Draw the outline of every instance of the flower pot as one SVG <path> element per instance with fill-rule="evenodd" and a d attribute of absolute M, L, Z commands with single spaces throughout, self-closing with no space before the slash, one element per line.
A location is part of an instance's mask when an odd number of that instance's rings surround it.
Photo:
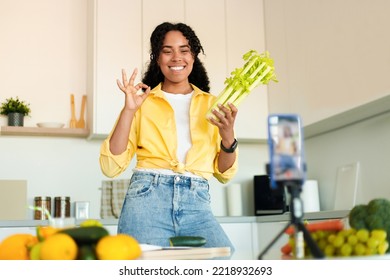
<path fill-rule="evenodd" d="M 8 126 L 23 126 L 24 124 L 24 114 L 22 113 L 9 113 L 8 116 Z"/>

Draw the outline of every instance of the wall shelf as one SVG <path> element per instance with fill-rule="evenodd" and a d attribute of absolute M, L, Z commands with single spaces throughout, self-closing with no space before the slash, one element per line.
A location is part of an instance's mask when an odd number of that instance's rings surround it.
<path fill-rule="evenodd" d="M 89 129 L 75 128 L 51 128 L 31 127 L 27 127 L 5 126 L 0 126 L 0 136 L 6 135 L 11 136 L 40 136 L 63 137 L 68 137 L 87 138 L 89 135 Z"/>

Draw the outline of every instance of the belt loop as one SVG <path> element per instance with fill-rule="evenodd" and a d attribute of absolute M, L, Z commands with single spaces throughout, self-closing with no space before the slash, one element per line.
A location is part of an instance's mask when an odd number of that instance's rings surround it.
<path fill-rule="evenodd" d="M 154 185 L 158 186 L 156 185 L 158 185 L 159 174 L 155 174 L 154 177 Z"/>

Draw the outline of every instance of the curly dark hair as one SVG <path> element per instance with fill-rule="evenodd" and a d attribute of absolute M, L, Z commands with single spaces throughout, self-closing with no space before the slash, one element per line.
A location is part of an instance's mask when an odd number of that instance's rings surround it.
<path fill-rule="evenodd" d="M 164 76 L 157 62 L 160 54 L 165 36 L 170 31 L 180 31 L 183 35 L 188 40 L 190 48 L 194 58 L 194 62 L 192 71 L 189 76 L 189 82 L 206 92 L 210 92 L 209 79 L 205 67 L 198 57 L 198 55 L 201 51 L 204 55 L 204 51 L 200 41 L 191 27 L 183 23 L 176 23 L 164 22 L 156 27 L 152 33 L 150 39 L 151 48 L 150 53 L 150 61 L 142 80 L 143 83 L 153 88 L 159 84 L 159 83 L 164 81 Z"/>

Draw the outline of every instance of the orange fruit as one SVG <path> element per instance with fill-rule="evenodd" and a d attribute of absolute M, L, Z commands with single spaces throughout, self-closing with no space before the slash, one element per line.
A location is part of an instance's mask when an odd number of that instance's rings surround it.
<path fill-rule="evenodd" d="M 142 254 L 141 248 L 137 240 L 130 235 L 122 234 L 118 234 L 116 235 L 109 235 L 105 236 L 98 241 L 96 248 L 96 252 L 98 259 L 103 260 L 133 260 L 138 258 Z"/>
<path fill-rule="evenodd" d="M 38 239 L 40 241 L 42 241 L 47 238 L 47 237 L 52 235 L 58 231 L 58 229 L 51 226 L 37 226 L 36 230 Z"/>
<path fill-rule="evenodd" d="M 78 251 L 77 245 L 73 238 L 68 235 L 64 233 L 57 233 L 48 237 L 42 242 L 40 250 L 40 259 L 45 260 L 72 260 L 76 259 Z"/>
<path fill-rule="evenodd" d="M 0 244 L 0 260 L 26 260 L 30 259 L 29 254 L 29 250 L 32 246 L 38 242 L 38 241 L 35 235 L 22 233 L 18 233 L 9 236 L 4 239 Z"/>

